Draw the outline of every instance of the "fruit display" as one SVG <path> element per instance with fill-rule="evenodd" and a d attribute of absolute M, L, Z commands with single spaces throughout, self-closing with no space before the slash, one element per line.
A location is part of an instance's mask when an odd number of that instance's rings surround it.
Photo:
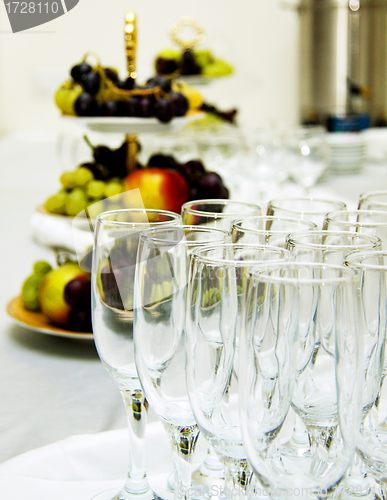
<path fill-rule="evenodd" d="M 75 262 L 67 261 L 54 270 L 48 262 L 38 261 L 33 265 L 33 273 L 24 281 L 21 292 L 22 305 L 26 310 L 34 312 L 40 311 L 49 319 L 52 324 L 81 332 L 91 332 L 91 289 L 90 274 L 84 271 Z"/>
<path fill-rule="evenodd" d="M 114 68 L 104 67 L 99 63 L 93 66 L 87 62 L 87 56 L 70 70 L 71 79 L 63 83 L 55 93 L 55 103 L 64 115 L 84 117 L 140 117 L 145 118 L 156 117 L 161 123 L 168 123 L 175 117 L 185 116 L 189 110 L 193 111 L 199 107 L 194 105 L 193 101 L 188 99 L 184 91 L 179 91 L 170 78 L 157 76 L 148 79 L 143 85 L 139 85 L 135 78 L 129 77 L 122 80 Z M 186 86 L 185 91 L 189 92 Z"/>
<path fill-rule="evenodd" d="M 204 31 L 193 18 L 185 17 L 177 21 L 170 29 L 171 40 L 181 48 L 179 50 L 168 48 L 161 51 L 157 54 L 155 61 L 155 67 L 157 75 L 188 76 L 201 76 L 205 78 L 214 78 L 226 76 L 233 73 L 233 69 L 232 65 L 222 59 L 216 58 L 209 49 L 198 49 L 197 46 L 202 43 L 205 39 Z M 180 35 L 181 30 L 185 30 L 183 36 Z"/>
<path fill-rule="evenodd" d="M 100 202 L 97 207 L 98 212 L 120 208 L 137 208 L 143 204 L 145 208 L 163 209 L 179 213 L 183 204 L 190 200 L 210 198 L 229 198 L 229 192 L 219 175 L 206 169 L 202 162 L 198 160 L 192 160 L 185 163 L 179 163 L 172 156 L 157 154 L 150 157 L 146 166 L 138 164 L 129 175 L 126 164 L 128 143 L 125 141 L 118 149 L 112 149 L 104 145 L 94 146 L 85 138 L 93 153 L 93 161 L 80 165 L 76 170 L 63 173 L 60 178 L 62 186 L 58 193 L 49 197 L 43 205 L 48 213 L 60 215 L 75 216 L 87 208 L 91 212 L 89 216 L 95 216 L 92 206 Z M 141 200 L 126 195 L 118 196 L 122 193 L 139 188 Z"/>
<path fill-rule="evenodd" d="M 215 57 L 209 49 L 195 49 L 177 50 L 168 48 L 159 52 L 155 61 L 155 68 L 158 75 L 172 75 L 175 77 L 180 75 L 184 76 L 199 75 L 208 78 L 215 78 L 227 76 L 233 74 L 233 68 L 231 64 L 221 59 Z"/>

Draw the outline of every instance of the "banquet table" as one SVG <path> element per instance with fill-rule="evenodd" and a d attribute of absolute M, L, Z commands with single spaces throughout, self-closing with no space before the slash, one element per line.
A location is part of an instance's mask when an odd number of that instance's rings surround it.
<path fill-rule="evenodd" d="M 36 243 L 32 238 L 30 221 L 36 207 L 58 190 L 58 178 L 63 167 L 58 156 L 58 135 L 54 132 L 24 131 L 4 136 L 0 141 L 1 182 L 0 186 L 1 226 L 0 355 L 0 498 L 22 498 L 17 495 L 6 495 L 17 482 L 21 488 L 23 471 L 31 476 L 31 462 L 36 464 L 35 476 L 40 477 L 42 466 L 53 469 L 55 465 L 63 470 L 61 478 L 52 469 L 45 480 L 50 481 L 66 480 L 71 468 L 73 481 L 82 481 L 81 471 L 85 471 L 84 480 L 96 481 L 95 470 L 103 468 L 105 473 L 98 479 L 107 487 L 116 486 L 125 474 L 125 458 L 126 419 L 120 395 L 116 385 L 101 364 L 92 339 L 68 339 L 35 332 L 16 324 L 7 315 L 5 309 L 7 302 L 19 293 L 22 282 L 31 272 L 33 263 L 44 258 L 54 264 L 55 258 L 51 250 Z M 387 162 L 368 161 L 363 170 L 357 174 L 328 176 L 312 189 L 312 195 L 343 200 L 354 210 L 360 194 L 368 190 L 387 189 Z M 298 187 L 290 183 L 280 188 L 265 191 L 266 200 L 260 200 L 251 182 L 245 198 L 263 205 L 272 197 L 300 194 Z M 87 452 L 96 462 L 94 471 L 80 468 L 77 475 L 73 473 L 78 462 L 72 453 L 79 443 L 89 442 L 94 436 L 95 440 Z M 168 446 L 161 427 L 151 409 L 149 417 L 151 431 L 159 436 L 159 449 L 166 455 L 165 468 L 171 464 Z M 97 485 L 89 486 L 85 483 L 77 496 L 70 490 L 54 498 L 90 498 L 90 493 L 99 491 Z M 45 500 L 49 486 L 40 483 L 36 497 Z M 31 455 L 37 448 L 42 448 L 39 454 Z M 66 456 L 74 462 L 62 463 Z M 61 461 L 58 456 L 58 449 L 62 450 Z M 115 453 L 115 445 L 119 447 L 120 453 Z M 155 465 L 156 477 L 160 472 Z M 113 467 L 116 462 L 122 466 Z"/>

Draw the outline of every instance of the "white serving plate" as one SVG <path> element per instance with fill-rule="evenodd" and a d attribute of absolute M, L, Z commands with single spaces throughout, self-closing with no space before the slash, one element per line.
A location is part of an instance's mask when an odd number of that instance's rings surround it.
<path fill-rule="evenodd" d="M 206 113 L 200 112 L 192 112 L 186 116 L 173 118 L 169 123 L 163 124 L 156 118 L 124 117 L 64 117 L 67 121 L 71 121 L 76 124 L 95 132 L 106 133 L 115 133 L 132 134 L 134 135 L 148 133 L 175 132 L 192 122 L 204 117 Z"/>
<path fill-rule="evenodd" d="M 193 86 L 198 86 L 211 84 L 212 83 L 229 77 L 233 75 L 231 74 L 230 74 L 218 77 L 207 77 L 199 75 L 180 75 L 177 80 L 177 81 L 181 81 Z"/>

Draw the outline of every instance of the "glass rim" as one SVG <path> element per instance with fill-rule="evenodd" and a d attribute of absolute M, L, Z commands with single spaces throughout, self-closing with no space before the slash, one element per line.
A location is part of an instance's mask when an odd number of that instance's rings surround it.
<path fill-rule="evenodd" d="M 287 208 L 280 205 L 282 201 L 302 201 L 323 203 L 330 204 L 334 204 L 342 207 L 342 210 L 336 210 L 338 211 L 342 211 L 346 210 L 347 206 L 345 202 L 335 200 L 331 200 L 322 198 L 306 197 L 294 197 L 290 198 L 277 198 L 273 199 L 268 202 L 268 208 L 271 207 L 275 209 L 280 209 L 295 213 L 299 213 L 317 215 L 324 215 L 329 212 L 324 211 L 308 210 L 297 210 L 293 208 Z"/>
<path fill-rule="evenodd" d="M 273 215 L 274 216 L 262 215 L 255 215 L 257 216 L 251 215 L 253 216 L 248 216 L 234 220 L 231 227 L 233 229 L 238 229 L 242 231 L 249 232 L 257 234 L 264 234 L 268 233 L 277 234 L 283 234 L 287 231 L 285 230 L 259 229 L 245 228 L 239 225 L 245 221 L 254 220 L 262 220 L 292 222 L 296 222 L 308 226 L 313 230 L 312 227 L 318 229 L 317 224 L 311 221 L 304 219 L 293 217 L 285 217 Z M 310 231 L 306 229 L 302 231 Z"/>
<path fill-rule="evenodd" d="M 295 261 L 287 262 L 282 262 L 270 261 L 272 262 L 263 263 L 258 265 L 253 269 L 248 272 L 250 278 L 256 278 L 265 283 L 278 284 L 307 285 L 317 286 L 318 285 L 338 285 L 352 282 L 357 277 L 357 273 L 355 270 L 343 265 L 344 266 L 312 262 L 299 262 Z M 307 268 L 312 269 L 318 269 L 344 272 L 346 276 L 331 278 L 295 278 L 272 276 L 263 273 L 268 270 L 281 270 L 295 268 Z"/>
<path fill-rule="evenodd" d="M 345 259 L 344 264 L 349 268 L 361 271 L 375 270 L 376 271 L 387 271 L 387 265 L 369 264 L 358 262 L 355 261 L 355 259 L 365 257 L 387 257 L 387 250 L 381 250 L 379 251 L 362 251 L 354 252 L 346 256 Z"/>
<path fill-rule="evenodd" d="M 174 212 L 167 211 L 163 210 L 152 209 L 138 208 L 129 208 L 127 209 L 122 209 L 107 211 L 97 215 L 96 219 L 97 223 L 102 224 L 107 224 L 118 227 L 121 226 L 135 225 L 139 227 L 142 226 L 148 227 L 148 224 L 163 225 L 171 224 L 171 222 L 181 220 L 181 215 Z M 110 220 L 106 217 L 117 215 L 126 214 L 124 213 L 153 214 L 159 214 L 163 216 L 170 216 L 171 220 L 167 221 L 162 221 L 154 223 L 149 222 L 138 222 L 120 221 Z"/>
<path fill-rule="evenodd" d="M 153 235 L 165 231 L 176 230 L 189 231 L 199 233 L 207 233 L 211 234 L 215 233 L 224 235 L 225 237 L 231 237 L 230 232 L 221 228 L 203 227 L 196 225 L 175 225 L 171 224 L 165 227 L 152 227 L 145 230 L 141 231 L 140 238 L 143 241 L 152 242 L 161 246 L 176 246 L 180 244 L 185 246 L 208 245 L 216 241 L 223 243 L 219 240 L 189 241 L 181 239 L 177 241 L 173 239 L 164 239 Z"/>
<path fill-rule="evenodd" d="M 387 206 L 387 200 L 385 201 L 381 201 L 369 199 L 368 196 L 374 197 L 373 196 L 385 195 L 387 199 L 387 190 L 375 190 L 373 191 L 369 191 L 364 193 L 360 195 L 359 199 L 359 203 L 362 202 L 367 202 L 371 203 L 376 206 L 380 206 L 385 207 Z"/>
<path fill-rule="evenodd" d="M 331 222 L 340 225 L 347 225 L 349 224 L 356 227 L 375 227 L 379 226 L 382 227 L 387 225 L 387 215 L 387 211 L 373 210 L 350 210 L 342 211 L 338 210 L 327 213 L 323 224 Z M 370 215 L 374 214 L 379 215 L 384 215 L 386 218 L 386 222 L 381 222 L 373 221 L 375 222 L 366 221 L 362 222 L 362 221 L 337 220 L 331 217 L 337 215 L 341 215 L 341 211 L 347 215 Z"/>
<path fill-rule="evenodd" d="M 295 233 L 290 233 L 286 240 L 286 242 L 292 244 L 294 242 L 295 247 L 297 245 L 304 248 L 315 249 L 346 249 L 352 245 L 340 245 L 304 242 L 295 241 L 299 238 L 305 237 L 310 235 L 313 236 L 317 235 L 322 236 L 329 235 L 327 236 L 342 235 L 351 237 L 355 237 L 361 239 L 368 240 L 368 243 L 361 244 L 357 245 L 353 245 L 354 246 L 367 248 L 371 244 L 382 243 L 381 239 L 376 236 L 368 235 L 352 231 L 319 230 L 313 231 L 307 231 Z"/>
<path fill-rule="evenodd" d="M 253 265 L 258 265 L 263 262 L 252 259 L 244 261 L 238 261 L 230 259 L 213 258 L 206 256 L 200 254 L 221 248 L 256 249 L 254 250 L 260 249 L 266 251 L 270 251 L 274 250 L 278 255 L 289 256 L 289 257 L 293 256 L 289 250 L 279 247 L 270 245 L 266 245 L 242 243 L 222 243 L 220 242 L 207 245 L 203 247 L 195 249 L 192 254 L 192 259 L 199 260 L 204 263 L 209 264 L 231 265 L 237 267 L 245 267 Z M 285 261 L 280 259 L 275 262 L 283 262 Z"/>
<path fill-rule="evenodd" d="M 215 214 L 219 218 L 229 217 L 242 215 L 240 212 L 223 214 L 218 212 L 208 212 L 194 209 L 190 206 L 193 204 L 197 204 L 201 205 L 205 204 L 214 205 L 221 205 L 225 206 L 231 204 L 253 208 L 255 210 L 262 211 L 262 208 L 258 205 L 252 203 L 237 201 L 226 199 L 204 199 L 202 200 L 195 200 L 189 201 L 182 205 L 181 213 L 185 212 L 186 213 L 203 216 L 207 216 L 210 214 Z"/>

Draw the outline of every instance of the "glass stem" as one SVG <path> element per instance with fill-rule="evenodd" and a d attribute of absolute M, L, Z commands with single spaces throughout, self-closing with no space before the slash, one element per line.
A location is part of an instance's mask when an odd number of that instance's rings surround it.
<path fill-rule="evenodd" d="M 361 458 L 356 451 L 352 465 L 349 470 L 345 483 L 345 492 L 347 497 L 365 498 L 371 496 L 372 487 L 368 478 L 368 475 L 365 469 L 365 466 Z"/>
<path fill-rule="evenodd" d="M 130 494 L 147 496 L 150 489 L 146 476 L 145 467 L 145 431 L 147 420 L 147 412 L 148 404 L 143 394 L 142 390 L 132 390 L 121 385 L 120 390 L 125 406 L 127 417 L 129 433 L 129 466 L 127 479 L 125 485 L 125 490 Z M 153 493 L 150 497 L 152 499 Z"/>
<path fill-rule="evenodd" d="M 170 439 L 172 446 L 174 465 L 174 500 L 188 500 L 190 496 L 189 491 L 191 487 L 191 468 L 193 455 L 199 433 L 199 429 L 197 425 L 187 426 L 186 427 L 178 426 L 166 422 L 162 422 Z"/>
<path fill-rule="evenodd" d="M 218 457 L 213 447 L 209 443 L 205 460 L 202 465 L 200 469 L 201 473 L 205 476 L 223 479 L 224 475 L 223 466 Z"/>
<path fill-rule="evenodd" d="M 253 471 L 246 459 L 236 460 L 229 457 L 224 457 L 223 460 L 225 472 L 225 497 L 229 500 L 242 497 L 247 498 L 248 489 L 250 485 L 253 474 Z"/>

